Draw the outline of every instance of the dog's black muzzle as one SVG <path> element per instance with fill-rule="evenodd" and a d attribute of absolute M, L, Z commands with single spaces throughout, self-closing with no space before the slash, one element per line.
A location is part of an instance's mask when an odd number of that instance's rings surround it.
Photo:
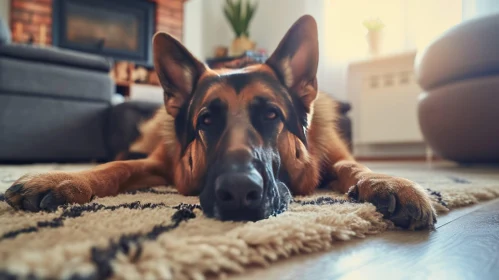
<path fill-rule="evenodd" d="M 223 220 L 246 221 L 255 221 L 267 218 L 272 215 L 277 214 L 286 210 L 291 198 L 289 189 L 282 183 L 275 180 L 273 167 L 276 159 L 269 158 L 269 156 L 254 156 L 251 151 L 241 150 L 229 152 L 212 166 L 208 167 L 208 174 L 206 183 L 200 196 L 201 205 L 205 214 L 208 216 Z"/>

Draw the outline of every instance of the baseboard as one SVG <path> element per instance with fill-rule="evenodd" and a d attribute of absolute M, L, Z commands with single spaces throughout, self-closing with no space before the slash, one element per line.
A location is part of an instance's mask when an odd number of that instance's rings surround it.
<path fill-rule="evenodd" d="M 435 162 L 446 161 L 446 160 L 442 158 L 437 156 L 425 157 L 420 156 L 410 157 L 399 157 L 395 156 L 391 157 L 372 157 L 358 156 L 354 158 L 358 161 L 367 162 L 379 161 L 380 162 L 395 162 L 393 161 L 402 162 L 429 162 L 427 161 Z"/>
<path fill-rule="evenodd" d="M 360 144 L 356 143 L 358 144 L 354 144 L 353 153 L 356 158 L 371 159 L 384 159 L 391 160 L 395 159 L 406 160 L 414 160 L 421 159 L 425 160 L 429 158 L 434 158 L 424 143 L 400 143 L 378 144 Z"/>

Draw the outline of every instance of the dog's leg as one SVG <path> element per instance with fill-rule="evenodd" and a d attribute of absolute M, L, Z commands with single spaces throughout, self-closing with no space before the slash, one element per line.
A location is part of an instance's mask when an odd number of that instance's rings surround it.
<path fill-rule="evenodd" d="M 343 193 L 347 193 L 350 198 L 358 201 L 373 203 L 384 216 L 392 221 L 398 226 L 411 229 L 432 228 L 436 222 L 436 215 L 430 199 L 427 193 L 421 186 L 407 179 L 395 177 L 383 174 L 375 173 L 365 166 L 355 161 L 344 146 L 343 143 L 339 143 L 333 152 L 329 153 L 330 162 L 333 163 L 331 171 L 335 173 L 337 180 L 333 185 L 334 189 Z"/>
<path fill-rule="evenodd" d="M 149 158 L 140 160 L 118 161 L 106 163 L 89 170 L 74 172 L 65 172 L 57 171 L 34 175 L 26 175 L 17 180 L 5 193 L 5 197 L 8 204 L 15 208 L 31 211 L 52 210 L 63 204 L 70 203 L 87 203 L 95 196 L 101 197 L 117 195 L 118 193 L 142 188 L 167 184 L 167 169 L 165 165 L 164 152 L 160 146 Z"/>

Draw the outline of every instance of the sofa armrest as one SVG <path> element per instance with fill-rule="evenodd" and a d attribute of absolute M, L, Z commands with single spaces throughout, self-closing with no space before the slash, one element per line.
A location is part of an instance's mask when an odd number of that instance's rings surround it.
<path fill-rule="evenodd" d="M 110 71 L 112 63 L 109 59 L 100 56 L 68 50 L 61 49 L 54 47 L 40 47 L 28 45 L 16 44 L 0 45 L 0 56 L 3 57 L 13 58 L 32 62 L 36 62 L 67 66 L 91 70 L 106 72 Z"/>

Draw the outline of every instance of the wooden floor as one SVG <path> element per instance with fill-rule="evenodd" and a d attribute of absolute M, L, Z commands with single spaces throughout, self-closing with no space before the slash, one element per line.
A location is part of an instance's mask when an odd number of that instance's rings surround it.
<path fill-rule="evenodd" d="M 378 279 L 453 279 L 492 279 L 499 280 L 499 199 L 472 206 L 454 210 L 444 215 L 439 216 L 436 230 L 431 232 L 425 231 L 414 232 L 400 231 L 390 231 L 364 239 L 360 239 L 347 242 L 339 242 L 337 247 L 329 252 L 300 256 L 278 262 L 265 269 L 255 269 L 241 276 L 228 277 L 235 280 L 262 279 Z"/>
<path fill-rule="evenodd" d="M 255 279 L 415 279 L 499 279 L 499 199 L 485 203 L 453 211 L 439 218 L 437 230 L 430 232 L 388 232 L 362 240 L 356 240 L 349 242 L 340 242 L 332 252 L 297 257 L 277 263 L 266 269 L 256 269 L 242 276 L 229 278 L 238 280 Z"/>

